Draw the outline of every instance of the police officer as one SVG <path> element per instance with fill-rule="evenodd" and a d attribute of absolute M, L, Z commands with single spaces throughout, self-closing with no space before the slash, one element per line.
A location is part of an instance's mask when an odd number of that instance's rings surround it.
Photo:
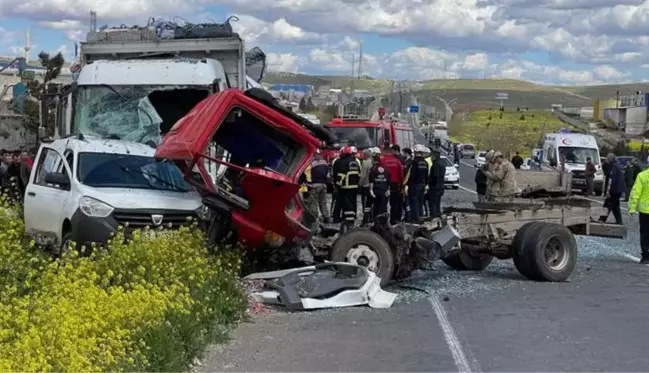
<path fill-rule="evenodd" d="M 349 146 L 345 146 L 342 151 L 340 157 L 333 166 L 333 172 L 338 191 L 337 201 L 342 211 L 343 217 L 342 232 L 353 227 L 355 223 L 357 210 L 357 199 L 360 181 L 360 171 L 361 167 L 360 163 L 355 156 L 356 151 L 355 147 Z"/>
<path fill-rule="evenodd" d="M 445 190 L 445 186 L 444 181 L 445 177 L 446 167 L 441 160 L 441 154 L 439 149 L 433 149 L 432 153 L 434 158 L 429 172 L 428 189 L 428 201 L 430 212 L 430 217 L 441 217 L 441 200 Z"/>
<path fill-rule="evenodd" d="M 414 148 L 414 156 L 406 175 L 406 181 L 405 192 L 409 205 L 409 214 L 407 217 L 407 221 L 414 223 L 421 223 L 420 212 L 421 205 L 425 188 L 428 182 L 428 167 L 427 163 L 423 157 L 423 145 L 417 144 Z"/>
<path fill-rule="evenodd" d="M 309 194 L 308 203 L 309 209 L 313 212 L 316 217 L 320 214 L 323 216 L 324 223 L 329 223 L 330 221 L 329 212 L 326 199 L 327 187 L 327 179 L 329 171 L 329 167 L 325 159 L 320 154 L 319 149 L 309 166 L 307 180 L 309 183 Z"/>
<path fill-rule="evenodd" d="M 401 219 L 403 208 L 403 195 L 402 193 L 404 181 L 404 166 L 398 155 L 392 147 L 386 146 L 380 161 L 380 166 L 387 170 L 389 175 L 390 193 L 389 197 L 390 209 L 390 223 L 394 225 Z"/>
<path fill-rule="evenodd" d="M 638 215 L 639 217 L 640 236 L 641 256 L 640 264 L 649 264 L 649 168 L 638 174 L 636 179 L 633 185 L 628 207 L 629 214 L 633 216 Z"/>

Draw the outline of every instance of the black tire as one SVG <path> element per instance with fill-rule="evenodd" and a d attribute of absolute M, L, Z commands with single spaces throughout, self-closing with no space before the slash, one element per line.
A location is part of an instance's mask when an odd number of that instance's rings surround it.
<path fill-rule="evenodd" d="M 571 231 L 563 225 L 551 223 L 543 223 L 529 231 L 523 247 L 523 254 L 527 259 L 530 266 L 530 279 L 538 281 L 557 282 L 565 281 L 573 272 L 577 262 L 578 254 L 577 242 Z M 547 248 L 552 247 L 557 251 L 555 260 L 554 258 L 551 264 L 546 256 Z"/>
<path fill-rule="evenodd" d="M 389 245 L 380 235 L 364 228 L 350 230 L 343 234 L 336 240 L 332 246 L 330 254 L 330 260 L 334 262 L 350 262 L 347 257 L 349 251 L 356 246 L 361 245 L 367 245 L 378 257 L 378 264 L 376 274 L 381 280 L 381 286 L 387 285 L 391 280 L 394 273 L 395 267 L 394 257 L 391 249 Z"/>
<path fill-rule="evenodd" d="M 528 243 L 528 238 L 535 236 L 529 232 L 531 232 L 543 225 L 543 222 L 530 222 L 523 225 L 516 233 L 512 242 L 511 248 L 513 261 L 518 272 L 525 277 L 531 280 L 536 280 L 535 274 L 532 272 L 529 258 L 525 255 L 525 251 L 524 249 Z"/>
<path fill-rule="evenodd" d="M 595 195 L 599 197 L 602 196 L 603 192 L 602 189 L 595 189 Z"/>
<path fill-rule="evenodd" d="M 458 188 L 459 190 L 459 186 L 453 185 L 452 188 L 457 190 Z"/>
<path fill-rule="evenodd" d="M 71 231 L 68 231 L 63 234 L 60 245 L 59 246 L 54 254 L 57 256 L 62 256 L 67 250 L 69 245 L 73 240 L 73 236 Z M 76 249 L 81 249 L 78 247 L 76 247 Z"/>
<path fill-rule="evenodd" d="M 450 267 L 456 270 L 467 271 L 465 270 L 476 271 L 482 271 L 493 261 L 494 257 L 486 254 L 482 255 L 473 255 L 465 251 L 460 250 L 460 251 L 446 257 L 441 260 Z"/>

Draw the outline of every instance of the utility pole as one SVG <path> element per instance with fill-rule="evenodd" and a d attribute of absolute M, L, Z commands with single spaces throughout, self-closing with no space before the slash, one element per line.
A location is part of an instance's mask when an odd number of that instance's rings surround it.
<path fill-rule="evenodd" d="M 27 65 L 30 61 L 31 40 L 30 35 L 30 31 L 28 28 L 25 35 L 24 55 L 25 62 Z"/>
<path fill-rule="evenodd" d="M 358 73 L 358 77 L 360 80 L 362 76 L 362 72 L 363 54 L 363 44 L 361 41 L 359 49 L 359 60 Z"/>

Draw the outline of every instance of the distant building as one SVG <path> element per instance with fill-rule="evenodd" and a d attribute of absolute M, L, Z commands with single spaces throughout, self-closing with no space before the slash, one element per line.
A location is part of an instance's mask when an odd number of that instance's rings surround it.
<path fill-rule="evenodd" d="M 649 98 L 649 94 L 643 93 L 621 96 L 616 106 L 611 108 L 605 108 L 603 111 L 603 120 L 612 122 L 617 129 L 623 130 L 626 134 L 633 136 L 638 136 L 644 133 L 647 129 Z"/>

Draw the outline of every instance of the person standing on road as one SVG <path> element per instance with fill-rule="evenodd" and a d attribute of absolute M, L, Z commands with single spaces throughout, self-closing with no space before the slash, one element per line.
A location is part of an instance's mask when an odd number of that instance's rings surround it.
<path fill-rule="evenodd" d="M 588 197 L 592 197 L 594 192 L 594 181 L 595 175 L 597 171 L 596 167 L 592 161 L 592 160 L 589 156 L 586 161 L 586 165 L 584 175 L 586 182 L 586 194 Z"/>
<path fill-rule="evenodd" d="M 339 188 L 336 182 L 337 178 L 333 172 L 336 166 L 337 161 L 341 158 L 343 151 L 345 148 L 344 146 L 340 148 L 338 156 L 334 158 L 331 164 L 332 171 L 334 182 L 332 196 L 331 217 L 334 224 L 338 224 L 342 222 L 342 211 L 340 206 L 339 193 Z"/>
<path fill-rule="evenodd" d="M 441 206 L 441 201 L 445 191 L 445 177 L 446 167 L 441 160 L 441 153 L 439 149 L 433 149 L 432 153 L 434 158 L 432 165 L 429 170 L 428 191 L 428 198 L 427 200 L 431 217 L 441 217 L 442 213 Z"/>
<path fill-rule="evenodd" d="M 392 148 L 386 146 L 384 150 L 384 154 L 381 156 L 380 165 L 387 170 L 389 175 L 390 193 L 389 197 L 390 209 L 390 224 L 394 225 L 399 221 L 402 215 L 403 203 L 403 197 L 402 192 L 404 184 L 404 167 L 402 162 L 401 162 Z"/>
<path fill-rule="evenodd" d="M 519 152 L 517 151 L 513 157 L 512 156 L 511 162 L 515 168 L 516 169 L 520 169 L 524 162 L 523 158 L 521 157 Z"/>
<path fill-rule="evenodd" d="M 421 203 L 422 207 L 420 211 L 420 216 L 431 216 L 431 212 L 429 208 L 428 197 L 429 199 L 429 190 L 428 185 L 425 188 L 425 189 Z M 430 171 L 433 163 L 430 147 L 425 146 L 421 149 L 424 151 L 424 158 L 428 166 L 428 175 L 430 175 Z"/>
<path fill-rule="evenodd" d="M 495 151 L 493 158 L 493 162 L 497 165 L 494 167 L 489 169 L 486 173 L 487 178 L 490 180 L 491 184 L 488 188 L 490 193 L 495 201 L 504 202 L 512 202 L 517 192 L 517 186 L 515 178 L 516 170 L 512 163 L 507 160 L 500 151 Z"/>
<path fill-rule="evenodd" d="M 308 204 L 311 211 L 315 212 L 315 216 L 318 216 L 318 210 L 323 218 L 325 224 L 330 222 L 329 210 L 327 206 L 326 196 L 327 190 L 327 179 L 329 172 L 329 167 L 325 159 L 321 156 L 319 150 L 310 164 L 310 183 L 309 200 Z"/>
<path fill-rule="evenodd" d="M 409 213 L 406 218 L 408 222 L 417 224 L 421 222 L 420 212 L 421 204 L 425 188 L 428 182 L 428 166 L 423 156 L 422 145 L 415 145 L 414 157 L 408 170 L 405 177 L 406 181 L 405 192 L 408 201 Z"/>
<path fill-rule="evenodd" d="M 388 170 L 381 165 L 381 155 L 379 150 L 373 154 L 373 166 L 369 173 L 370 187 L 370 197 L 372 201 L 372 213 L 371 211 L 372 220 L 381 224 L 385 224 L 388 220 L 387 215 L 387 211 L 388 199 L 390 195 L 390 174 Z"/>
<path fill-rule="evenodd" d="M 371 203 L 367 203 L 369 198 L 370 190 L 369 174 L 371 169 L 373 165 L 373 148 L 369 148 L 363 151 L 364 159 L 362 162 L 360 177 L 361 206 L 363 206 L 363 224 L 370 222 Z"/>
<path fill-rule="evenodd" d="M 402 163 L 405 168 L 406 162 L 406 160 L 401 151 L 401 149 L 399 145 L 397 144 L 395 144 L 390 146 L 390 148 L 394 154 Z"/>
<path fill-rule="evenodd" d="M 631 216 L 639 215 L 640 236 L 641 256 L 640 264 L 649 264 L 649 168 L 639 173 L 636 179 L 631 192 L 628 211 Z"/>
<path fill-rule="evenodd" d="M 611 165 L 608 161 L 608 159 L 605 159 L 602 163 L 602 169 L 604 176 L 604 181 L 603 196 L 606 197 L 609 188 L 610 178 Z"/>
<path fill-rule="evenodd" d="M 457 147 L 455 147 L 454 150 L 454 163 L 455 165 L 459 165 L 461 158 L 461 152 L 459 148 Z"/>
<path fill-rule="evenodd" d="M 341 158 L 337 161 L 333 167 L 333 173 L 336 178 L 336 184 L 338 188 L 338 199 L 342 211 L 343 217 L 342 231 L 346 231 L 355 225 L 357 210 L 357 201 L 360 179 L 360 171 L 361 167 L 360 162 L 355 158 L 356 148 L 351 146 L 346 146 L 341 153 Z"/>
<path fill-rule="evenodd" d="M 628 202 L 630 197 L 631 191 L 635 181 L 638 175 L 642 170 L 637 161 L 634 157 L 626 166 L 624 171 L 625 181 L 627 189 L 625 193 L 625 197 L 624 202 Z"/>
<path fill-rule="evenodd" d="M 493 158 L 494 151 L 488 151 L 485 156 L 485 164 L 476 170 L 476 173 L 474 181 L 476 184 L 476 192 L 478 196 L 478 202 L 485 202 L 486 200 L 488 179 L 486 175 L 486 171 L 488 170 L 489 164 Z"/>
<path fill-rule="evenodd" d="M 607 196 L 604 202 L 604 205 L 608 210 L 605 215 L 600 216 L 599 220 L 603 222 L 607 222 L 609 214 L 612 212 L 616 222 L 616 224 L 622 225 L 623 223 L 621 211 L 620 201 L 622 194 L 626 192 L 626 188 L 623 171 L 616 159 L 616 156 L 612 153 L 607 154 L 607 162 L 610 166 L 609 177 L 610 175 L 610 183 L 609 181 Z"/>

